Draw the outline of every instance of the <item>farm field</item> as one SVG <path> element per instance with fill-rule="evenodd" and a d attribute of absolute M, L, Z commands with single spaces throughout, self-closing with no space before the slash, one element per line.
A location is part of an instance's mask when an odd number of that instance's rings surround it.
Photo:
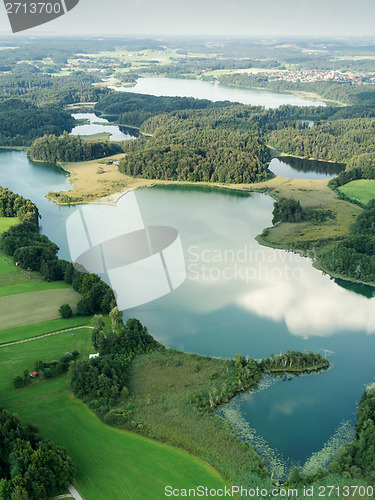
<path fill-rule="evenodd" d="M 77 466 L 75 486 L 86 500 L 113 500 L 125 497 L 131 499 L 151 498 L 156 500 L 164 498 L 164 487 L 170 484 L 178 488 L 196 487 L 200 484 L 218 488 L 224 486 L 225 482 L 215 470 L 200 460 L 182 451 L 126 431 L 119 430 L 108 426 L 101 421 L 82 403 L 73 397 L 67 389 L 67 376 L 63 375 L 47 381 L 42 381 L 21 389 L 12 390 L 12 380 L 26 368 L 31 369 L 35 359 L 52 360 L 58 358 L 67 351 L 78 350 L 83 357 L 87 357 L 91 349 L 91 330 L 82 326 L 82 329 L 64 333 L 28 342 L 26 350 L 25 343 L 0 347 L 0 365 L 2 372 L 0 387 L 0 400 L 2 405 L 11 412 L 16 412 L 23 420 L 35 423 L 39 428 L 42 434 L 68 450 Z"/>
<path fill-rule="evenodd" d="M 362 179 L 350 182 L 338 188 L 340 192 L 344 194 L 351 199 L 358 201 L 366 206 L 370 200 L 375 198 L 375 180 L 368 180 Z"/>
<path fill-rule="evenodd" d="M 48 290 L 20 294 L 2 297 L 0 299 L 0 328 L 5 329 L 29 324 L 45 320 L 54 319 L 59 317 L 59 307 L 63 304 L 69 303 L 75 313 L 77 303 L 80 299 L 80 295 L 71 289 L 65 288 L 64 289 Z"/>

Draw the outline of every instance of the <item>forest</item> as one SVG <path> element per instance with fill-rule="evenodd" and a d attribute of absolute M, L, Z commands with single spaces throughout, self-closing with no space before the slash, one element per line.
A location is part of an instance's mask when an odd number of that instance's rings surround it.
<path fill-rule="evenodd" d="M 0 145 L 5 146 L 28 146 L 37 138 L 45 134 L 53 134 L 60 135 L 65 131 L 70 132 L 75 124 L 75 121 L 70 114 L 54 104 L 46 104 L 41 106 L 37 106 L 30 102 L 26 102 L 17 98 L 10 98 L 8 99 L 0 100 Z"/>
<path fill-rule="evenodd" d="M 269 142 L 273 147 L 286 153 L 298 156 L 340 163 L 345 163 L 349 168 L 359 162 L 358 158 L 366 154 L 369 158 L 374 157 L 375 149 L 375 118 L 348 118 L 346 119 L 333 119 L 317 121 L 311 128 L 298 128 L 292 123 L 288 126 L 273 131 L 268 135 Z"/>
<path fill-rule="evenodd" d="M 129 393 L 128 385 L 129 377 L 129 367 L 131 362 L 137 355 L 151 352 L 157 349 L 165 348 L 160 344 L 148 333 L 147 329 L 137 319 L 130 319 L 124 324 L 122 320 L 122 313 L 116 306 L 110 313 L 112 328 L 106 329 L 102 315 L 95 315 L 92 321 L 94 327 L 92 338 L 93 346 L 99 351 L 100 356 L 87 361 L 77 361 L 71 364 L 70 375 L 71 387 L 75 394 L 90 406 L 107 424 L 118 425 L 124 424 L 128 417 L 128 413 L 125 408 L 119 408 L 118 405 L 125 401 Z"/>
<path fill-rule="evenodd" d="M 107 141 L 91 141 L 83 139 L 79 136 L 72 136 L 65 132 L 64 134 L 58 137 L 55 135 L 46 135 L 35 140 L 32 144 L 28 152 L 31 159 L 55 164 L 61 162 L 76 162 L 92 160 L 109 156 L 122 152 L 122 148 L 118 143 Z"/>
<path fill-rule="evenodd" d="M 148 178 L 172 180 L 238 183 L 254 182 L 264 180 L 271 176 L 267 168 L 270 157 L 268 149 L 259 132 L 257 123 L 246 118 L 238 119 L 236 105 L 220 108 L 194 111 L 188 110 L 155 116 L 143 124 L 142 131 L 153 135 L 150 137 L 141 137 L 124 146 L 125 157 L 120 163 L 119 169 L 123 174 Z M 249 115 L 253 112 L 251 108 L 246 111 Z"/>
<path fill-rule="evenodd" d="M 224 105 L 224 103 L 213 103 L 212 101 L 201 99 L 197 99 L 190 97 L 168 97 L 122 92 L 113 92 L 100 100 L 95 106 L 95 110 L 101 112 L 103 116 L 110 117 L 112 122 L 115 120 L 124 125 L 139 127 L 149 118 L 156 115 L 173 111 L 192 109 L 202 109 Z"/>
<path fill-rule="evenodd" d="M 38 433 L 36 428 L 31 424 L 23 425 L 18 418 L 0 407 L 0 499 L 7 500 L 46 500 L 57 494 L 64 492 L 71 483 L 75 472 L 74 464 L 64 449 L 43 438 Z"/>
<path fill-rule="evenodd" d="M 56 77 L 41 71 L 36 67 L 28 63 L 20 63 L 12 71 L 1 76 L 1 89 L 3 98 L 20 98 L 38 105 L 49 104 L 65 105 L 78 102 L 95 102 L 102 96 L 108 93 L 108 89 L 100 87 L 95 87 L 91 84 L 99 79 L 87 73 L 77 71 L 65 76 Z"/>

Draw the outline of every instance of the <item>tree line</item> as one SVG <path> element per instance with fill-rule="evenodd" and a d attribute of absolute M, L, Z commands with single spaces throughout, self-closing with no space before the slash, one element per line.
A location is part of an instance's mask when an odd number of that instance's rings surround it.
<path fill-rule="evenodd" d="M 0 188 L 0 208 L 7 217 L 18 216 L 20 223 L 11 227 L 0 236 L 0 248 L 7 254 L 13 257 L 21 268 L 39 272 L 45 280 L 50 281 L 62 280 L 72 285 L 73 289 L 82 295 L 82 299 L 77 304 L 78 313 L 83 316 L 98 312 L 108 313 L 115 305 L 115 297 L 112 289 L 95 274 L 84 272 L 75 268 L 73 263 L 57 258 L 58 246 L 45 235 L 39 234 L 39 213 L 37 208 L 32 202 L 21 197 L 4 188 Z"/>
<path fill-rule="evenodd" d="M 66 450 L 41 437 L 36 428 L 31 424 L 23 425 L 18 418 L 0 407 L 0 500 L 45 500 L 50 497 L 64 492 L 73 480 L 75 469 L 74 465 Z"/>
<path fill-rule="evenodd" d="M 81 136 L 71 136 L 66 133 L 58 137 L 55 135 L 45 135 L 35 140 L 31 146 L 28 153 L 32 159 L 50 163 L 86 161 L 106 157 L 122 152 L 122 148 L 118 143 L 107 141 L 93 141 L 81 139 Z"/>
<path fill-rule="evenodd" d="M 358 217 L 351 230 L 351 234 L 335 245 L 329 252 L 323 253 L 320 257 L 325 268 L 329 271 L 343 275 L 353 279 L 368 282 L 375 282 L 375 200 L 371 200 Z"/>

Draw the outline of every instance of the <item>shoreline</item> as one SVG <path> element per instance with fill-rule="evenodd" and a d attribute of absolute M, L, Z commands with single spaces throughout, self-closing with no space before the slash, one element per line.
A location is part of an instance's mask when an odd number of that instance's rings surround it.
<path fill-rule="evenodd" d="M 45 196 L 58 205 L 64 206 L 85 204 L 91 202 L 114 205 L 127 191 L 157 186 L 186 186 L 238 191 L 250 195 L 254 193 L 261 193 L 269 195 L 276 200 L 285 194 L 308 193 L 314 190 L 321 194 L 326 187 L 325 197 L 328 196 L 337 203 L 342 203 L 333 191 L 327 187 L 328 180 L 293 179 L 276 176 L 263 182 L 248 184 L 228 184 L 204 182 L 197 183 L 185 181 L 181 181 L 135 178 L 121 174 L 115 164 L 108 165 L 102 160 L 92 160 L 94 161 L 58 165 L 66 171 L 73 189 L 56 193 L 49 193 Z M 93 192 L 90 188 L 87 192 L 79 190 L 78 184 L 84 182 L 88 171 L 92 181 L 93 169 L 102 165 L 110 176 L 114 174 L 112 181 L 108 180 L 105 192 L 100 188 Z M 280 244 L 266 240 L 261 232 L 255 239 L 261 245 L 272 248 L 295 252 L 302 256 L 306 256 L 307 250 L 299 250 L 286 243 Z M 311 260 L 312 265 L 318 270 L 328 275 L 333 279 L 338 278 L 349 282 L 371 286 L 375 286 L 375 283 L 367 283 L 356 280 L 331 272 L 323 267 L 318 260 Z M 106 160 L 112 161 L 118 157 L 122 157 L 122 153 Z M 78 179 L 82 173 L 81 168 L 85 170 L 82 181 Z M 79 193 L 74 197 L 73 192 Z M 94 179 L 94 185 L 98 180 Z"/>

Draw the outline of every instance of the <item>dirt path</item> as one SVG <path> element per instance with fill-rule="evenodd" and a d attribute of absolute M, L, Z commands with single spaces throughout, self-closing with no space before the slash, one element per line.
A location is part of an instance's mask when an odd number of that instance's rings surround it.
<path fill-rule="evenodd" d="M 2 347 L 6 347 L 17 344 L 28 342 L 33 340 L 37 340 L 42 338 L 58 334 L 71 331 L 82 329 L 85 328 L 92 329 L 95 327 L 89 326 L 77 326 L 79 327 L 74 327 L 67 329 L 49 333 L 34 337 L 26 339 L 11 342 L 5 343 L 0 345 L 0 349 Z"/>
<path fill-rule="evenodd" d="M 73 485 L 70 485 L 68 489 L 69 489 L 69 491 L 74 498 L 74 499 L 79 500 L 83 500 L 83 499 Z"/>

